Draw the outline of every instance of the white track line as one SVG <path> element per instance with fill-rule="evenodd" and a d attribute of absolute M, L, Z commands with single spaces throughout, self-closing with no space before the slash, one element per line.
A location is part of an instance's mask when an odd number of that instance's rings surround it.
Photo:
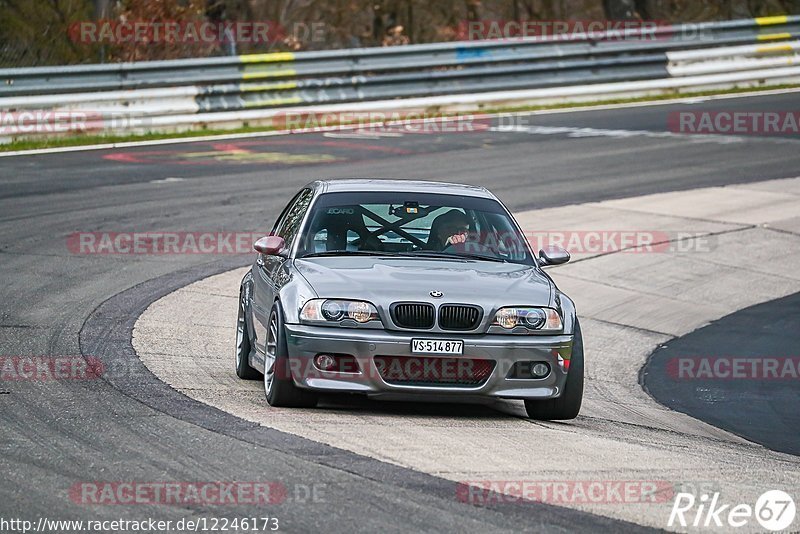
<path fill-rule="evenodd" d="M 339 126 L 322 129 L 296 130 L 289 130 L 224 134 L 178 138 L 86 145 L 70 147 L 61 147 L 27 150 L 0 152 L 0 158 L 7 157 L 63 153 L 165 145 L 212 141 L 244 139 L 325 132 L 326 131 L 345 130 L 369 126 L 368 125 Z M 503 116 L 546 115 L 582 112 L 682 104 L 694 104 L 707 101 L 776 95 L 800 92 L 800 88 L 793 88 L 701 97 L 688 97 L 666 100 L 616 104 L 602 104 L 559 109 L 516 112 L 502 112 L 490 114 L 475 114 L 463 113 L 462 116 L 468 116 L 476 119 L 493 118 Z"/>

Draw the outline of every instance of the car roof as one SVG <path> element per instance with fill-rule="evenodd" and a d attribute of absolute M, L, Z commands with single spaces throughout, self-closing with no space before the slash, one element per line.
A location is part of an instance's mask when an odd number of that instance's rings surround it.
<path fill-rule="evenodd" d="M 319 180 L 311 185 L 317 184 L 321 189 L 321 193 L 336 192 L 371 192 L 375 191 L 390 192 L 436 193 L 477 197 L 495 199 L 494 195 L 484 187 L 462 184 L 432 181 L 385 179 L 337 179 L 333 180 Z"/>

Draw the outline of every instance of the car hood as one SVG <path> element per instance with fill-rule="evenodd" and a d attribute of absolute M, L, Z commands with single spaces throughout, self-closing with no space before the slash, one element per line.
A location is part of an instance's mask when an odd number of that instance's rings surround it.
<path fill-rule="evenodd" d="M 321 298 L 341 298 L 367 300 L 384 309 L 394 302 L 403 301 L 474 304 L 482 306 L 486 311 L 509 305 L 527 305 L 546 306 L 551 304 L 553 289 L 551 280 L 535 267 L 517 264 L 467 260 L 433 260 L 413 258 L 343 257 L 296 259 L 295 264 L 298 271 L 310 284 Z M 444 294 L 440 299 L 431 296 L 432 290 Z"/>

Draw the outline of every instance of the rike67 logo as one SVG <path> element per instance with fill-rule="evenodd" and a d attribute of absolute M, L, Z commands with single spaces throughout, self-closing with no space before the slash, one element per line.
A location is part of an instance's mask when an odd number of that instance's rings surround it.
<path fill-rule="evenodd" d="M 719 492 L 712 495 L 704 494 L 698 499 L 692 493 L 677 493 L 668 522 L 668 527 L 727 528 L 739 528 L 749 525 L 754 518 L 762 528 L 775 532 L 784 530 L 792 526 L 796 513 L 796 506 L 792 497 L 786 492 L 779 490 L 771 490 L 762 494 L 753 506 L 744 503 L 738 504 L 722 503 Z"/>

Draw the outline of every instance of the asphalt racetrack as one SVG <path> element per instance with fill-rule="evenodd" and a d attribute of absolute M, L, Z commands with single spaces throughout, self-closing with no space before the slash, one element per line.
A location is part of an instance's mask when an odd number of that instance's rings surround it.
<path fill-rule="evenodd" d="M 800 455 L 800 433 L 792 430 L 800 428 L 800 412 L 797 408 L 797 334 L 800 330 L 800 295 L 795 294 L 788 297 L 749 308 L 726 317 L 662 347 L 653 354 L 644 373 L 644 385 L 649 393 L 663 404 L 679 411 L 690 414 L 778 451 Z M 772 360 L 776 362 L 774 374 L 756 382 L 728 378 L 721 380 L 700 372 L 699 362 L 715 355 L 747 362 Z M 693 381 L 658 379 L 670 375 L 668 368 L 673 361 L 689 355 L 698 363 L 692 370 L 700 379 Z M 750 373 L 741 366 L 740 373 L 746 375 Z"/>
<path fill-rule="evenodd" d="M 796 454 L 798 406 L 797 381 L 781 381 L 780 410 L 761 389 L 761 402 L 748 402 L 750 381 L 724 388 L 724 416 L 712 415 L 721 404 L 696 401 L 697 383 L 662 393 L 656 375 L 643 373 L 644 386 L 661 402 L 688 415 L 651 407 L 637 414 L 625 409 L 626 398 L 601 385 L 630 346 L 647 356 L 652 348 L 690 342 L 697 355 L 713 351 L 730 356 L 732 347 L 797 359 L 797 319 L 785 319 L 780 329 L 767 327 L 796 306 L 797 298 L 753 309 L 757 316 L 739 326 L 736 317 L 691 332 L 740 309 L 800 292 L 797 272 L 800 186 L 790 179 L 800 177 L 800 140 L 795 136 L 692 136 L 669 132 L 668 114 L 682 110 L 796 111 L 799 93 L 528 116 L 502 125 L 496 119 L 466 133 L 347 132 L 266 137 L 0 158 L 0 270 L 4 282 L 0 304 L 0 356 L 6 358 L 96 358 L 107 372 L 97 379 L 63 380 L 0 379 L 0 518 L 125 519 L 272 516 L 288 531 L 640 531 L 649 527 L 668 528 L 662 507 L 648 516 L 648 503 L 608 503 L 598 508 L 554 502 L 466 503 L 457 497 L 458 481 L 484 477 L 533 477 L 531 471 L 491 470 L 536 438 L 537 465 L 558 464 L 554 480 L 627 480 L 623 464 L 632 464 L 637 479 L 652 480 L 653 458 L 671 471 L 659 475 L 672 482 L 711 481 L 740 497 L 753 499 L 769 488 L 800 496 L 798 457 L 760 447 Z M 715 236 L 718 255 L 697 268 L 724 265 L 724 276 L 713 276 L 716 285 L 698 297 L 706 306 L 695 315 L 686 298 L 686 318 L 632 306 L 614 322 L 600 304 L 614 295 L 594 292 L 591 284 L 633 293 L 630 280 L 651 283 L 653 300 L 681 295 L 711 270 L 689 277 L 691 262 L 672 278 L 665 257 L 636 259 L 636 271 L 588 259 L 564 267 L 564 289 L 588 296 L 577 305 L 596 325 L 595 396 L 587 397 L 585 413 L 573 423 L 533 423 L 522 418 L 513 406 L 376 406 L 370 402 L 320 409 L 321 422 L 300 420 L 292 410 L 265 425 L 266 403 L 254 396 L 245 410 L 264 408 L 252 417 L 232 414 L 171 384 L 192 376 L 192 369 L 154 369 L 132 341 L 139 317 L 149 309 L 199 280 L 249 265 L 250 254 L 91 254 L 76 247 L 76 235 L 88 232 L 214 232 L 265 233 L 289 198 L 305 183 L 320 177 L 382 177 L 453 181 L 487 186 L 531 224 L 549 220 L 549 229 L 568 229 L 571 213 L 589 226 L 597 209 L 638 214 L 633 227 L 670 226 L 669 217 Z M 91 502 L 84 489 L 99 483 L 250 481 L 268 481 L 287 489 L 272 505 L 167 503 L 108 505 Z M 480 447 L 491 452 L 452 468 L 403 457 L 402 450 L 413 448 L 410 434 L 389 432 L 396 418 L 400 428 L 424 427 L 430 436 L 467 436 L 443 441 L 443 454 L 459 459 Z M 202 347 L 216 332 L 201 308 L 196 316 L 175 317 L 157 337 L 172 346 Z M 374 428 L 323 435 L 337 419 L 366 414 Z M 608 383 L 625 379 L 642 406 L 652 402 L 634 377 L 609 376 Z M 783 343 L 762 349 L 745 326 L 753 324 L 764 338 L 780 335 Z M 372 446 L 389 433 L 398 452 L 359 449 L 353 441 Z M 201 287 L 202 296 L 226 298 L 227 283 Z M 178 324 L 200 327 L 200 339 L 183 337 Z M 685 466 L 680 452 L 694 447 L 697 454 Z M 775 423 L 756 425 L 768 409 Z M 583 450 L 597 450 L 598 457 L 584 461 Z M 308 437 L 294 423 L 320 433 Z M 745 269 L 750 283 L 737 278 Z"/>

